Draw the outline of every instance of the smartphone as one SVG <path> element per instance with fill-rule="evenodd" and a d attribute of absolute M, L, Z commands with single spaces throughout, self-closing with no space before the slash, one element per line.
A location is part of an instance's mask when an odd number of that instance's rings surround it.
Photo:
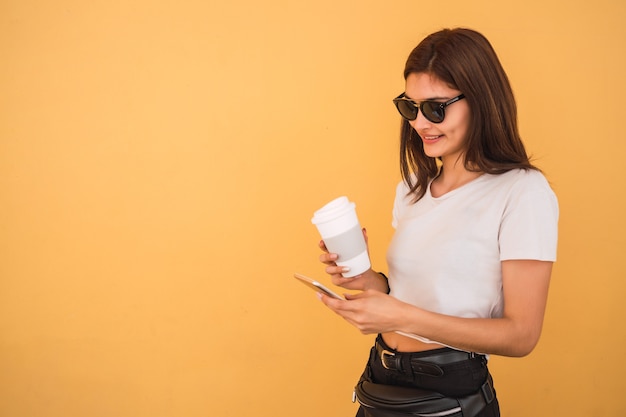
<path fill-rule="evenodd" d="M 321 292 L 329 296 L 334 298 L 343 300 L 344 298 L 331 290 L 319 282 L 301 274 L 295 272 L 294 277 L 309 287 L 313 289 L 317 292 Z"/>

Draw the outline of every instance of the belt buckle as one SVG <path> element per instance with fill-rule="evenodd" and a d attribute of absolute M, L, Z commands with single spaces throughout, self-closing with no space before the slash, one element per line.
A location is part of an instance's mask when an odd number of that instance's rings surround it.
<path fill-rule="evenodd" d="M 383 349 L 380 354 L 381 362 L 384 368 L 388 370 L 392 370 L 391 369 L 387 364 L 385 359 L 385 355 L 387 355 L 391 357 L 395 357 L 395 353 L 387 350 L 385 349 Z"/>

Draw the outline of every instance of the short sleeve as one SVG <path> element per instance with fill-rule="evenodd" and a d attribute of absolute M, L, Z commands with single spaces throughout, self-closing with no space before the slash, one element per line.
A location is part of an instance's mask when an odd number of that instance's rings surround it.
<path fill-rule="evenodd" d="M 542 174 L 532 170 L 526 174 L 523 179 L 513 186 L 504 211 L 499 234 L 500 260 L 525 259 L 548 261 L 556 261 L 559 210 L 557 198 Z"/>
<path fill-rule="evenodd" d="M 408 190 L 406 185 L 404 181 L 400 181 L 397 185 L 392 214 L 392 226 L 395 230 L 397 228 L 399 219 L 403 210 L 403 208 L 406 204 L 406 195 Z"/>

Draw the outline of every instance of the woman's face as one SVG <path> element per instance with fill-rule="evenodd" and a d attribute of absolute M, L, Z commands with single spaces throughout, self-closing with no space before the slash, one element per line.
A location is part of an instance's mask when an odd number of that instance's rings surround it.
<path fill-rule="evenodd" d="M 409 122 L 422 139 L 426 156 L 435 158 L 441 157 L 445 165 L 447 160 L 454 163 L 463 155 L 470 118 L 470 112 L 467 100 L 463 99 L 449 105 L 445 109 L 445 117 L 443 122 L 437 124 L 429 121 L 420 112 L 415 120 Z M 422 73 L 411 73 L 406 80 L 405 95 L 418 103 L 427 100 L 446 102 L 462 93 L 458 90 L 451 88 L 445 83 L 430 74 Z"/>

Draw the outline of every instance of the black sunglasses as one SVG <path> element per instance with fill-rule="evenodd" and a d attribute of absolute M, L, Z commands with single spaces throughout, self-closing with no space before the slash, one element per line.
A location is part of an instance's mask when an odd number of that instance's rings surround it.
<path fill-rule="evenodd" d="M 401 116 L 408 121 L 412 121 L 416 119 L 419 111 L 421 111 L 424 117 L 432 123 L 442 123 L 445 117 L 445 107 L 446 107 L 464 98 L 464 94 L 461 94 L 445 102 L 425 101 L 418 103 L 411 99 L 406 97 L 404 92 L 397 97 L 393 101 Z"/>

